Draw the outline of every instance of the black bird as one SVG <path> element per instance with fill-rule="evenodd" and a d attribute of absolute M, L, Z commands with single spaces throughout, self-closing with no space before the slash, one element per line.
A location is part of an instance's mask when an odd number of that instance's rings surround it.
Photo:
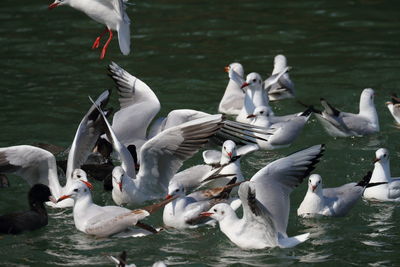
<path fill-rule="evenodd" d="M 12 213 L 0 216 L 0 233 L 9 234 L 18 234 L 24 231 L 31 231 L 46 226 L 48 223 L 48 217 L 46 209 L 44 203 L 48 201 L 56 201 L 52 195 L 48 186 L 41 184 L 35 184 L 30 190 L 28 194 L 28 198 L 30 210 L 26 211 Z"/>

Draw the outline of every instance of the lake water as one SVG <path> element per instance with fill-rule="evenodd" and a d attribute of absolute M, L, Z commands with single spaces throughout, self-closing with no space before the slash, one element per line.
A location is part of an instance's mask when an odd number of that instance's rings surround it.
<path fill-rule="evenodd" d="M 161 116 L 176 108 L 190 108 L 215 113 L 227 83 L 227 75 L 223 71 L 224 66 L 235 61 L 243 63 L 246 73 L 257 71 L 265 78 L 272 70 L 273 57 L 279 53 L 285 54 L 292 68 L 291 76 L 296 86 L 298 100 L 319 106 L 319 98 L 323 96 L 342 110 L 357 112 L 360 92 L 367 87 L 375 88 L 381 130 L 379 134 L 361 138 L 336 139 L 327 135 L 313 116 L 302 134 L 290 148 L 269 152 L 259 151 L 242 160 L 242 169 L 248 178 L 269 162 L 302 148 L 319 143 L 326 144 L 327 149 L 315 172 L 321 174 L 326 186 L 336 186 L 361 179 L 367 171 L 371 169 L 375 151 L 382 146 L 390 149 L 393 175 L 400 174 L 399 157 L 399 132 L 385 105 L 391 92 L 400 92 L 399 70 L 400 66 L 400 2 L 392 0 L 326 1 L 209 1 L 138 1 L 128 7 L 131 24 L 133 53 L 127 57 L 120 54 L 117 39 L 113 40 L 105 60 L 99 61 L 99 52 L 90 49 L 92 43 L 103 28 L 83 14 L 64 6 L 48 12 L 49 1 L 3 0 L 1 5 L 0 50 L 0 120 L 1 128 L 0 147 L 45 142 L 67 147 L 71 142 L 79 121 L 90 105 L 87 95 L 95 97 L 102 91 L 113 87 L 113 83 L 106 75 L 106 66 L 113 60 L 144 81 L 155 91 L 162 104 Z M 399 264 L 400 234 L 398 225 L 400 214 L 398 205 L 391 203 L 375 203 L 360 201 L 346 218 L 301 219 L 296 216 L 296 211 L 307 189 L 304 182 L 291 196 L 292 207 L 288 230 L 289 235 L 311 232 L 311 240 L 292 249 L 241 250 L 233 244 L 217 229 L 204 229 L 183 231 L 167 230 L 158 235 L 141 238 L 120 238 L 97 239 L 76 231 L 70 210 L 49 210 L 50 218 L 48 227 L 37 231 L 16 236 L 0 236 L 0 265 L 9 266 L 103 265 L 113 266 L 103 254 L 116 254 L 127 249 L 129 262 L 142 266 L 148 266 L 160 259 L 171 265 L 211 266 L 242 265 L 261 266 L 312 263 L 316 265 L 357 265 L 386 266 Z M 11 180 L 12 187 L 0 190 L 1 213 L 25 209 L 27 185 L 22 179 L 13 176 Z M 294 99 L 272 104 L 276 114 L 294 113 L 304 109 Z M 102 184 L 96 183 L 94 192 L 96 204 L 112 204 L 111 195 L 102 191 Z M 161 226 L 161 212 L 149 221 L 156 226 Z M 186 167 L 200 162 L 200 156 L 185 163 Z M 115 91 L 110 105 L 117 105 Z"/>

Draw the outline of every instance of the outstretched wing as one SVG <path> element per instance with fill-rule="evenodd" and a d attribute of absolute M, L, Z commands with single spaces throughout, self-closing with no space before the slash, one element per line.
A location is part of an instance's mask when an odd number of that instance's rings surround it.
<path fill-rule="evenodd" d="M 315 168 L 315 164 L 319 162 L 319 158 L 322 156 L 324 149 L 324 145 L 316 145 L 300 151 L 299 151 L 288 156 L 274 161 L 256 173 L 250 180 L 256 184 L 257 190 L 257 200 L 272 214 L 277 231 L 285 235 L 287 226 L 290 206 L 290 200 L 289 196 L 293 189 L 298 186 L 311 171 Z"/>
<path fill-rule="evenodd" d="M 167 191 L 168 185 L 170 180 L 182 165 L 185 160 L 193 156 L 204 144 L 208 142 L 209 138 L 217 132 L 221 127 L 222 115 L 211 115 L 206 117 L 191 121 L 168 129 L 160 133 L 145 143 L 140 151 L 141 157 L 141 167 L 137 176 L 140 181 L 141 186 L 145 187 L 147 192 L 154 192 L 163 196 Z"/>

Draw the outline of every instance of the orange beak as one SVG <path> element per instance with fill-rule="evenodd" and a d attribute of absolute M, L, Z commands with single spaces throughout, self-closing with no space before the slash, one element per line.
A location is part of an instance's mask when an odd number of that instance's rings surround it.
<path fill-rule="evenodd" d="M 200 213 L 200 216 L 205 217 L 209 217 L 213 215 L 215 213 L 209 212 L 204 212 Z"/>
<path fill-rule="evenodd" d="M 51 10 L 57 7 L 60 3 L 53 3 L 49 5 L 48 8 L 50 10 Z"/>
<path fill-rule="evenodd" d="M 246 82 L 244 82 L 241 87 L 242 90 L 243 88 L 248 86 L 250 84 Z"/>
<path fill-rule="evenodd" d="M 225 66 L 224 69 L 225 72 L 229 73 L 230 67 L 229 66 Z"/>
<path fill-rule="evenodd" d="M 170 199 L 174 196 L 169 194 L 165 197 L 166 201 L 168 199 Z"/>
<path fill-rule="evenodd" d="M 57 203 L 68 198 L 71 198 L 71 195 L 64 195 L 60 197 L 57 201 Z"/>
<path fill-rule="evenodd" d="M 80 180 L 82 182 L 91 190 L 93 190 L 93 186 L 90 182 L 86 181 Z"/>

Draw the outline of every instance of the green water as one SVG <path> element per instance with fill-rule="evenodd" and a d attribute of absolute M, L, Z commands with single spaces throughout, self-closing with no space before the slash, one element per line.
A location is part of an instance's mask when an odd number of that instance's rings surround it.
<path fill-rule="evenodd" d="M 377 93 L 375 100 L 380 119 L 381 133 L 361 138 L 335 139 L 327 135 L 313 117 L 297 141 L 290 148 L 272 152 L 258 151 L 242 161 L 242 170 L 249 177 L 269 162 L 296 150 L 318 143 L 326 143 L 327 149 L 315 172 L 321 174 L 326 186 L 334 186 L 360 179 L 371 168 L 375 150 L 381 147 L 390 148 L 393 173 L 399 175 L 399 131 L 384 104 L 391 92 L 400 92 L 399 70 L 400 66 L 400 2 L 372 0 L 348 1 L 209 1 L 138 1 L 128 8 L 131 24 L 133 53 L 128 56 L 121 56 L 116 39 L 112 42 L 105 60 L 99 61 L 99 52 L 90 49 L 92 43 L 103 28 L 79 12 L 66 7 L 60 7 L 50 12 L 46 9 L 50 1 L 3 0 L 0 9 L 0 122 L 1 128 L 0 147 L 43 142 L 66 146 L 70 144 L 79 121 L 90 105 L 87 96 L 96 96 L 104 90 L 113 87 L 113 83 L 106 75 L 106 66 L 112 60 L 147 83 L 156 93 L 162 104 L 161 116 L 176 108 L 190 108 L 215 113 L 227 82 L 227 75 L 223 71 L 224 66 L 235 61 L 243 63 L 246 73 L 256 71 L 264 77 L 271 72 L 274 54 L 282 53 L 286 55 L 292 68 L 291 76 L 296 85 L 298 100 L 318 106 L 320 96 L 324 97 L 343 110 L 356 112 L 361 91 L 368 86 L 374 88 Z M 400 218 L 398 205 L 360 201 L 346 218 L 307 220 L 296 217 L 296 210 L 307 190 L 304 183 L 292 193 L 292 208 L 288 230 L 289 236 L 311 231 L 312 239 L 292 249 L 242 250 L 235 246 L 217 229 L 205 229 L 182 231 L 167 230 L 158 235 L 133 239 L 96 239 L 77 231 L 74 227 L 71 210 L 49 210 L 50 216 L 49 226 L 40 230 L 16 236 L 0 236 L 0 264 L 6 266 L 103 265 L 112 266 L 103 254 L 115 254 L 127 249 L 129 262 L 145 267 L 157 260 L 165 260 L 168 265 L 223 266 L 233 264 L 258 266 L 312 263 L 318 265 L 350 264 L 379 266 L 398 265 L 400 244 L 398 222 Z M 27 183 L 17 177 L 11 177 L 12 188 L 0 189 L 1 213 L 26 208 Z M 298 112 L 303 109 L 294 99 L 272 104 L 277 114 Z M 101 190 L 101 184 L 96 184 L 95 201 L 100 204 L 112 204 L 111 195 Z M 160 213 L 149 221 L 156 226 L 162 225 Z M 198 155 L 184 166 L 201 162 Z M 115 92 L 111 104 L 117 106 Z"/>

